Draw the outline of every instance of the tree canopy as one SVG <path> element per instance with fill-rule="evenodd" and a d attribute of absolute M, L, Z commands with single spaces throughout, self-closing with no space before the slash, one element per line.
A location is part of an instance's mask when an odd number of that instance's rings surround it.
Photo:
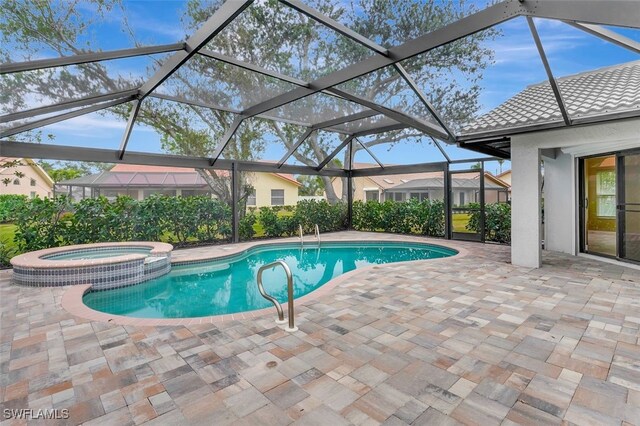
<path fill-rule="evenodd" d="M 162 149 L 170 153 L 197 156 L 210 156 L 236 116 L 228 110 L 241 110 L 294 88 L 293 84 L 259 74 L 197 54 L 158 88 L 163 94 L 221 108 L 207 108 L 155 98 L 145 98 L 137 122 L 149 126 L 161 135 Z M 373 55 L 371 51 L 275 0 L 254 3 L 207 45 L 207 49 L 295 78 L 310 81 Z M 101 49 L 83 33 L 92 22 L 103 20 L 114 10 L 121 9 L 126 17 L 126 5 L 119 0 L 82 0 L 51 2 L 44 0 L 5 0 L 0 25 L 2 44 L 0 51 L 3 62 L 36 58 L 43 50 L 64 57 Z M 478 110 L 478 83 L 486 66 L 492 62 L 492 51 L 483 43 L 494 35 L 494 30 L 486 30 L 410 59 L 402 63 L 450 126 L 466 121 Z M 474 7 L 467 2 L 362 0 L 314 0 L 307 3 L 324 14 L 384 46 L 391 47 L 429 32 L 470 13 Z M 137 87 L 143 83 L 145 76 L 113 72 L 104 61 L 4 75 L 0 82 L 3 112 L 12 112 L 29 107 L 29 100 L 36 99 L 45 104 Z M 281 144 L 286 150 L 294 144 L 305 129 L 288 121 L 293 120 L 313 123 L 361 111 L 364 107 L 331 95 L 318 93 L 271 111 L 269 115 L 279 117 L 282 121 L 253 118 L 244 121 L 222 154 L 224 158 L 247 160 L 260 159 L 268 144 Z M 428 121 L 431 115 L 392 66 L 368 74 L 341 85 L 340 89 Z M 317 165 L 341 142 L 338 134 L 320 131 L 315 133 L 293 154 L 296 161 L 311 166 Z M 185 34 L 191 34 L 221 6 L 222 0 L 206 2 L 189 0 L 180 19 Z M 366 145 L 392 144 L 408 140 L 418 143 L 429 143 L 418 130 L 406 129 L 367 137 Z M 227 175 L 219 176 L 213 170 L 203 169 L 199 171 L 217 196 L 225 200 L 231 200 Z M 125 18 L 121 28 L 135 46 L 143 43 Z M 125 119 L 132 105 L 123 105 L 103 111 Z M 347 194 L 335 194 L 328 178 L 322 178 L 329 201 L 338 200 Z M 150 75 L 168 55 L 154 55 L 145 75 Z M 464 80 L 465 92 L 456 89 L 458 80 Z M 346 151 L 338 164 L 347 164 Z"/>

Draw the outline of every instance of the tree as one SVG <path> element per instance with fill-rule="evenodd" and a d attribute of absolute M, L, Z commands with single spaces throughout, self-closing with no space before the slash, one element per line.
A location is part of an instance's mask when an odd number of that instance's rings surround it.
<path fill-rule="evenodd" d="M 299 195 L 304 196 L 317 196 L 322 195 L 325 189 L 323 179 L 319 176 L 304 175 L 300 175 L 295 179 L 302 184 L 299 190 Z"/>
<path fill-rule="evenodd" d="M 268 0 L 251 6 L 208 44 L 209 49 L 303 80 L 311 80 L 372 55 L 366 48 L 309 19 L 275 0 Z M 23 60 L 36 56 L 43 47 L 61 56 L 80 54 L 95 49 L 83 36 L 84 29 L 101 20 L 113 9 L 126 9 L 120 0 L 95 0 L 90 14 L 75 2 L 62 2 L 5 0 L 0 28 L 3 43 L 0 47 L 3 63 L 12 60 L 19 51 Z M 482 44 L 496 32 L 487 30 L 454 42 L 420 56 L 403 61 L 403 65 L 430 97 L 431 101 L 451 125 L 465 121 L 478 110 L 478 85 L 483 69 L 492 61 L 492 52 Z M 353 0 L 340 4 L 330 0 L 315 0 L 311 5 L 334 20 L 346 23 L 361 34 L 386 46 L 393 46 L 426 33 L 468 14 L 473 7 L 464 2 Z M 196 55 L 163 84 L 163 91 L 177 97 L 203 103 L 241 110 L 296 87 L 292 84 L 254 73 L 200 55 Z M 17 110 L 26 106 L 25 100 L 35 97 L 52 102 L 108 91 L 122 90 L 141 83 L 140 79 L 110 74 L 102 62 L 77 65 L 73 73 L 63 69 L 48 69 L 10 75 L 0 82 L 4 110 Z M 142 104 L 138 120 L 160 132 L 163 149 L 173 154 L 210 156 L 235 116 L 221 109 L 212 109 L 148 98 Z M 253 118 L 244 121 L 223 153 L 226 158 L 245 160 L 261 158 L 267 140 L 290 148 L 304 131 L 303 127 L 290 123 Z M 393 68 L 388 67 L 343 84 L 339 88 L 410 114 L 428 116 L 419 100 L 408 91 L 406 84 Z M 268 112 L 285 120 L 312 123 L 362 110 L 360 106 L 335 96 L 319 93 Z M 337 146 L 340 138 L 335 133 L 315 132 L 294 154 L 296 160 L 311 167 L 317 165 Z M 223 0 L 208 2 L 190 0 L 182 17 L 185 33 L 190 34 L 215 12 Z M 229 177 L 209 169 L 197 169 L 215 194 L 224 201 L 231 201 Z M 425 143 L 420 133 L 412 129 L 372 136 L 365 141 L 369 146 L 410 141 Z M 345 199 L 346 194 L 336 194 L 328 177 L 321 177 L 329 202 Z M 108 109 L 103 113 L 128 118 L 131 104 Z M 121 24 L 136 46 L 141 44 L 125 19 Z M 466 82 L 464 90 L 459 90 L 456 78 Z M 341 163 L 347 164 L 346 149 Z M 353 152 L 362 148 L 353 144 Z"/>
<path fill-rule="evenodd" d="M 477 162 L 469 167 L 471 168 L 469 169 L 474 170 L 481 170 L 482 168 L 482 164 L 479 162 Z"/>

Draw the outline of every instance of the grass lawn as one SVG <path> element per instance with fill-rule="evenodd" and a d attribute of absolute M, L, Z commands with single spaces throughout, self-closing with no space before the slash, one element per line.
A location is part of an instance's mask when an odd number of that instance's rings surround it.
<path fill-rule="evenodd" d="M 0 243 L 5 244 L 9 247 L 14 247 L 15 245 L 13 240 L 14 236 L 17 226 L 13 224 L 0 224 Z"/>
<path fill-rule="evenodd" d="M 460 233 L 474 233 L 473 231 L 469 231 L 466 227 L 470 219 L 470 215 L 466 213 L 452 213 L 453 231 Z"/>

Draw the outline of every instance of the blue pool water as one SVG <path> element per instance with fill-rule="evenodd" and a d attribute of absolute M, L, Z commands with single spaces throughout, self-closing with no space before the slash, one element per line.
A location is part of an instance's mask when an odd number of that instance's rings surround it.
<path fill-rule="evenodd" d="M 152 248 L 138 247 L 123 247 L 121 248 L 111 248 L 107 249 L 103 248 L 99 249 L 79 249 L 43 257 L 43 259 L 50 260 L 80 260 L 91 259 L 106 258 L 132 254 L 149 254 Z"/>
<path fill-rule="evenodd" d="M 84 303 L 92 309 L 113 314 L 144 318 L 187 318 L 249 311 L 273 306 L 259 295 L 256 280 L 258 269 L 263 265 L 282 259 L 289 265 L 293 275 L 295 299 L 318 288 L 333 278 L 352 270 L 375 264 L 447 257 L 457 254 L 455 250 L 444 247 L 424 244 L 378 242 L 322 243 L 322 248 L 306 247 L 302 250 L 299 245 L 272 245 L 256 247 L 242 254 L 210 262 L 174 267 L 169 274 L 142 284 L 111 290 L 87 293 L 84 297 Z M 266 291 L 282 303 L 286 302 L 286 277 L 282 267 L 263 272 L 263 283 Z"/>

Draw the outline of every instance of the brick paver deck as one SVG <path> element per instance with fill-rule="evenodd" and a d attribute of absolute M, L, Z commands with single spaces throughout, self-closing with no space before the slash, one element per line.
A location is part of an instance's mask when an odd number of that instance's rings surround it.
<path fill-rule="evenodd" d="M 378 266 L 356 273 L 329 292 L 298 306 L 297 321 L 300 331 L 289 335 L 268 317 L 184 326 L 141 327 L 92 321 L 69 314 L 60 305 L 64 288 L 29 288 L 10 285 L 10 272 L 0 272 L 1 324 L 0 366 L 2 375 L 0 395 L 4 424 L 21 424 L 25 421 L 5 420 L 4 409 L 69 408 L 68 424 L 128 425 L 145 423 L 162 425 L 213 424 L 281 425 L 290 424 L 543 424 L 640 424 L 640 271 L 594 260 L 546 253 L 542 269 L 532 270 L 510 266 L 507 247 L 458 242 L 450 245 L 468 249 L 467 256 Z M 340 238 L 372 238 L 365 233 L 341 233 Z"/>

